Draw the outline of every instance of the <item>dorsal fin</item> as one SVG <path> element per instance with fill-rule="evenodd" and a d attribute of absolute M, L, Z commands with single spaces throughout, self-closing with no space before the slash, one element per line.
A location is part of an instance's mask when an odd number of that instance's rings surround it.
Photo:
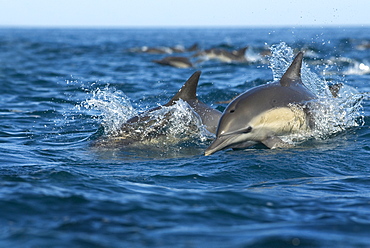
<path fill-rule="evenodd" d="M 175 96 L 166 104 L 165 105 L 165 106 L 169 106 L 173 104 L 173 102 L 178 100 L 181 99 L 185 101 L 194 100 L 196 100 L 197 99 L 196 92 L 198 84 L 199 79 L 200 77 L 201 71 L 196 71 L 185 83 Z"/>
<path fill-rule="evenodd" d="M 292 63 L 286 71 L 280 80 L 280 84 L 283 86 L 291 86 L 289 85 L 293 82 L 298 83 L 302 83 L 301 78 L 301 71 L 303 55 L 303 52 L 299 52 L 294 59 Z"/>
<path fill-rule="evenodd" d="M 245 53 L 249 47 L 250 46 L 245 46 L 247 47 L 242 48 L 238 50 L 237 49 L 237 54 L 241 56 L 244 56 L 245 54 Z"/>
<path fill-rule="evenodd" d="M 195 42 L 192 46 L 187 49 L 187 51 L 191 51 L 189 52 L 193 51 L 197 51 L 198 49 L 198 44 L 196 43 Z"/>

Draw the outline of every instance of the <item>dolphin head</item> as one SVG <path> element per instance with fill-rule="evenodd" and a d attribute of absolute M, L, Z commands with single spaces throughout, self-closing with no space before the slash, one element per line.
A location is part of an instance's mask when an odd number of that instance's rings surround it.
<path fill-rule="evenodd" d="M 267 132 L 261 132 L 262 125 L 261 121 L 266 118 L 266 114 L 271 110 L 283 105 L 284 99 L 280 97 L 282 95 L 277 93 L 281 88 L 277 84 L 266 85 L 256 87 L 244 93 L 230 103 L 224 111 L 220 119 L 217 129 L 216 138 L 212 144 L 206 150 L 205 155 L 209 155 L 217 151 L 228 148 L 239 148 L 251 146 L 257 143 L 266 136 Z"/>
<path fill-rule="evenodd" d="M 290 108 L 291 104 L 301 103 L 312 99 L 315 97 L 302 83 L 300 75 L 303 54 L 299 53 L 280 80 L 275 82 L 255 87 L 242 94 L 230 103 L 224 111 L 219 122 L 214 142 L 206 149 L 205 155 L 209 155 L 220 150 L 228 148 L 245 148 L 261 142 L 271 148 L 275 146 L 279 140 L 276 136 L 288 133 L 298 129 L 306 125 L 304 118 L 305 114 L 300 112 L 298 115 Z"/>

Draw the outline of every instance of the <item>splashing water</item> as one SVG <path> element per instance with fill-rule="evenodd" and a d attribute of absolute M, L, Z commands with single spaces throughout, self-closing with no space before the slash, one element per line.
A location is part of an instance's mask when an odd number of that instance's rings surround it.
<path fill-rule="evenodd" d="M 199 139 L 204 140 L 206 132 L 205 134 L 204 128 L 199 117 L 188 104 L 188 103 L 180 99 L 171 106 L 163 106 L 157 110 L 146 112 L 140 114 L 140 120 L 136 122 L 128 122 L 122 125 L 116 136 L 120 139 L 139 141 L 147 144 L 162 143 L 166 143 L 173 144 L 185 140 Z"/>
<path fill-rule="evenodd" d="M 308 107 L 314 120 L 314 128 L 313 132 L 298 135 L 296 134 L 284 137 L 284 141 L 291 143 L 300 143 L 310 138 L 319 139 L 325 139 L 336 133 L 343 131 L 349 128 L 359 126 L 364 124 L 364 119 L 361 114 L 362 104 L 361 106 L 362 101 L 366 96 L 360 93 L 355 89 L 342 83 L 336 97 L 333 96 L 326 81 L 315 73 L 311 71 L 304 61 L 302 65 L 301 75 L 303 84 L 317 96 L 317 99 L 308 102 L 305 107 Z M 271 46 L 272 56 L 269 58 L 270 62 L 270 66 L 273 72 L 274 80 L 279 80 L 285 72 L 293 60 L 294 56 L 293 50 L 283 42 L 279 44 Z"/>
<path fill-rule="evenodd" d="M 352 127 L 355 127 L 364 125 L 364 118 L 361 114 L 362 104 L 361 106 L 362 101 L 367 95 L 359 93 L 355 89 L 344 84 L 338 92 L 338 97 L 333 97 L 321 98 L 311 103 L 310 107 L 314 115 L 315 123 L 316 127 L 314 133 L 318 138 L 325 138 L 331 134 L 334 134 L 345 130 Z"/>
<path fill-rule="evenodd" d="M 125 145 L 132 145 L 136 143 L 156 145 L 155 144 L 167 145 L 175 144 L 186 140 L 197 140 L 202 142 L 210 138 L 211 135 L 202 124 L 200 118 L 193 110 L 188 103 L 180 99 L 173 106 L 163 106 L 153 111 L 145 111 L 140 114 L 132 105 L 129 99 L 124 93 L 113 88 L 106 87 L 103 89 L 96 89 L 91 94 L 91 98 L 85 101 L 81 104 L 84 108 L 98 111 L 100 114 L 101 123 L 104 129 L 104 141 L 100 144 L 105 144 L 114 142 Z M 126 122 L 131 118 L 135 116 L 140 116 L 140 120 L 136 122 Z"/>
<path fill-rule="evenodd" d="M 283 42 L 279 44 L 271 46 L 271 50 L 272 54 L 270 58 L 269 57 L 270 67 L 273 71 L 273 75 L 274 81 L 279 80 L 283 75 L 294 59 L 295 55 L 293 51 L 286 43 Z M 301 74 L 303 84 L 310 90 L 319 98 L 323 97 L 324 98 L 331 97 L 332 95 L 329 89 L 327 82 L 309 69 L 308 65 L 303 61 L 302 65 Z"/>
<path fill-rule="evenodd" d="M 99 88 L 91 92 L 91 98 L 83 102 L 81 106 L 85 108 L 99 111 L 102 122 L 104 129 L 107 134 L 115 134 L 119 129 L 125 121 L 126 121 L 131 117 L 137 114 L 136 110 L 133 107 L 128 97 L 122 92 L 113 88 L 107 86 L 103 89 Z"/>

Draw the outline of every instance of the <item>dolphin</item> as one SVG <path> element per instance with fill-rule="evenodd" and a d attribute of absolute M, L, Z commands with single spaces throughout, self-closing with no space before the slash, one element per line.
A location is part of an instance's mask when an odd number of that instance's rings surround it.
<path fill-rule="evenodd" d="M 247 62 L 247 60 L 245 56 L 245 53 L 249 47 L 247 46 L 238 50 L 229 51 L 224 49 L 214 48 L 208 49 L 204 51 L 200 52 L 193 56 L 205 56 L 209 58 L 210 59 L 216 59 L 222 62 L 228 63 L 237 62 Z"/>
<path fill-rule="evenodd" d="M 196 71 L 184 84 L 179 91 L 174 95 L 170 101 L 165 104 L 161 106 L 156 107 L 145 112 L 139 115 L 133 117 L 126 121 L 123 125 L 123 129 L 129 124 L 140 122 L 143 122 L 149 119 L 148 114 L 149 113 L 160 109 L 164 106 L 168 107 L 173 105 L 180 99 L 188 103 L 194 111 L 200 118 L 203 124 L 210 133 L 216 133 L 217 126 L 220 118 L 222 114 L 221 112 L 209 106 L 202 102 L 197 98 L 196 91 L 201 72 L 202 71 Z"/>
<path fill-rule="evenodd" d="M 314 127 L 314 123 L 308 109 L 305 107 L 305 103 L 317 98 L 310 90 L 303 85 L 301 78 L 301 70 L 303 53 L 299 52 L 280 80 L 250 89 L 233 100 L 224 111 L 218 125 L 216 134 L 216 138 L 206 150 L 205 155 L 207 156 L 223 149 L 232 148 L 246 148 L 256 144 L 261 143 L 270 148 L 284 147 L 288 146 L 278 136 L 302 132 L 308 132 Z"/>
<path fill-rule="evenodd" d="M 186 68 L 193 67 L 193 65 L 189 59 L 185 57 L 171 56 L 167 57 L 166 57 L 160 60 L 154 60 L 152 61 L 158 64 L 170 66 L 178 68 Z"/>
<path fill-rule="evenodd" d="M 173 47 L 169 47 L 173 53 L 180 53 L 189 52 L 193 52 L 198 50 L 198 45 L 199 44 L 195 43 L 193 45 L 187 48 L 183 47 L 184 46 L 178 45 Z"/>

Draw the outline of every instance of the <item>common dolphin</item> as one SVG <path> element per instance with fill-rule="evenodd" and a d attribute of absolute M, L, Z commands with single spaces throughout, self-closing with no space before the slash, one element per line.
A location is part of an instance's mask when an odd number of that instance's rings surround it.
<path fill-rule="evenodd" d="M 153 60 L 153 62 L 163 65 L 166 65 L 178 68 L 186 68 L 193 67 L 193 65 L 189 59 L 185 57 L 171 56 L 167 57 L 166 57 L 160 60 Z"/>
<path fill-rule="evenodd" d="M 216 59 L 222 62 L 228 63 L 237 62 L 247 62 L 247 60 L 245 56 L 245 53 L 248 48 L 248 46 L 237 50 L 229 51 L 224 49 L 214 48 L 208 49 L 204 51 L 200 52 L 193 56 L 205 56 L 209 58 L 210 59 Z"/>
<path fill-rule="evenodd" d="M 195 43 L 193 45 L 187 48 L 183 47 L 184 46 L 179 45 L 172 47 L 169 48 L 171 49 L 173 53 L 180 53 L 189 52 L 193 52 L 198 50 L 198 45 L 199 44 Z"/>
<path fill-rule="evenodd" d="M 175 95 L 171 100 L 162 106 L 157 107 L 149 110 L 128 120 L 123 126 L 122 128 L 125 128 L 125 125 L 132 123 L 148 120 L 148 113 L 160 109 L 164 106 L 168 107 L 173 105 L 180 99 L 181 99 L 189 104 L 197 115 L 199 116 L 203 124 L 210 133 L 216 133 L 217 126 L 220 118 L 222 114 L 221 112 L 209 106 L 202 102 L 197 98 L 196 91 L 201 72 L 202 71 L 196 71 L 184 84 L 180 90 Z"/>
<path fill-rule="evenodd" d="M 216 138 L 210 146 L 205 150 L 205 156 L 210 155 L 220 150 L 228 148 L 245 148 L 254 145 L 258 143 L 262 143 L 270 148 L 282 147 L 286 145 L 278 136 L 301 132 L 309 131 L 313 126 L 310 113 L 305 109 L 304 104 L 309 101 L 317 98 L 310 90 L 303 85 L 301 78 L 301 70 L 303 55 L 300 51 L 280 80 L 267 84 L 255 87 L 242 94 L 231 102 L 224 111 L 218 125 L 216 134 Z"/>

